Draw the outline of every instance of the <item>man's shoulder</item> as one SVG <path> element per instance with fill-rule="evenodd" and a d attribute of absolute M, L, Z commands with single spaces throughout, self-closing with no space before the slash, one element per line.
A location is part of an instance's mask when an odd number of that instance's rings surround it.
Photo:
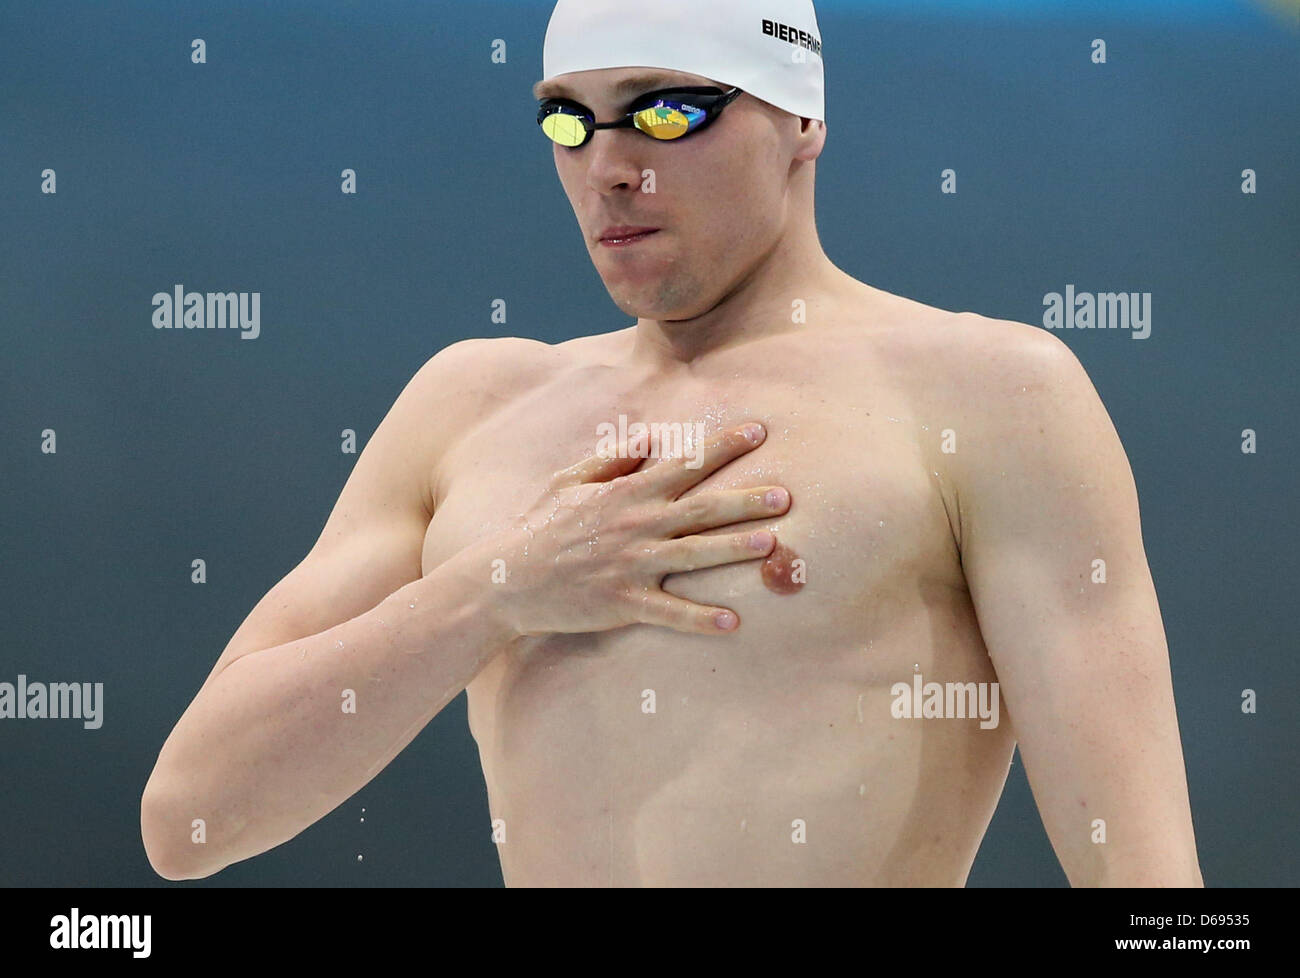
<path fill-rule="evenodd" d="M 922 390 L 951 409 L 962 408 L 962 415 L 995 420 L 1005 411 L 1015 411 L 1016 404 L 1010 395 L 1061 383 L 1073 385 L 1086 381 L 1086 374 L 1072 350 L 1052 332 L 1022 322 L 986 316 L 970 311 L 952 311 L 893 296 L 886 322 L 893 326 L 888 339 L 900 359 L 913 364 Z"/>
<path fill-rule="evenodd" d="M 1022 322 L 986 316 L 972 311 L 953 311 L 891 294 L 887 302 L 888 320 L 903 328 L 910 341 L 928 356 L 965 364 L 967 372 L 993 370 L 1015 365 L 1018 359 L 1070 355 L 1069 347 L 1049 331 Z M 968 362 L 972 355 L 979 355 L 978 362 Z"/>
<path fill-rule="evenodd" d="M 875 350 L 883 352 L 888 373 L 913 397 L 918 412 L 942 421 L 943 427 L 977 436 L 979 440 L 1001 439 L 1024 429 L 1047 412 L 1067 412 L 1097 400 L 1097 393 L 1079 359 L 1065 342 L 1049 331 L 1022 322 L 986 316 L 970 311 L 951 311 L 896 297 L 880 320 L 884 324 L 875 341 Z"/>
<path fill-rule="evenodd" d="M 452 385 L 464 393 L 478 389 L 487 390 L 498 389 L 503 383 L 526 382 L 532 374 L 542 375 L 548 370 L 548 360 L 554 359 L 555 346 L 528 338 L 511 336 L 469 338 L 454 342 L 440 350 L 425 362 L 416 377 L 440 386 Z"/>
<path fill-rule="evenodd" d="M 427 360 L 412 379 L 412 384 L 417 385 L 435 401 L 444 402 L 449 409 L 457 402 L 472 411 L 486 401 L 501 401 L 522 393 L 550 378 L 567 357 L 561 347 L 521 336 L 469 338 L 449 344 Z"/>
<path fill-rule="evenodd" d="M 468 338 L 450 344 L 428 359 L 414 375 L 408 385 L 409 402 L 419 405 L 420 415 L 437 417 L 444 425 L 463 427 L 476 424 L 504 406 L 545 386 L 563 382 L 567 373 L 598 357 L 606 339 L 617 334 L 609 333 L 552 343 L 517 336 Z"/>
<path fill-rule="evenodd" d="M 971 488 L 987 478 L 992 487 L 1006 487 L 1004 475 L 1021 462 L 1024 479 L 1064 467 L 1115 439 L 1115 430 L 1086 370 L 1070 347 L 1050 331 L 1024 323 L 961 312 L 936 318 L 925 340 L 930 352 L 933 416 L 955 432 L 957 447 L 951 458 L 951 472 Z"/>
<path fill-rule="evenodd" d="M 1025 412 L 1039 410 L 1046 401 L 1092 393 L 1092 386 L 1080 361 L 1068 345 L 1050 331 L 1021 322 L 988 317 L 971 312 L 953 313 L 945 327 L 949 333 L 944 338 L 952 351 L 951 364 L 954 391 L 983 403 L 985 418 L 1014 420 Z"/>
<path fill-rule="evenodd" d="M 470 338 L 449 344 L 428 360 L 421 371 L 443 378 L 456 377 L 464 385 L 486 385 L 503 382 L 527 383 L 547 380 L 566 367 L 576 366 L 592 356 L 598 357 L 618 337 L 629 331 L 625 329 L 605 333 L 588 335 L 553 343 L 518 336 Z"/>

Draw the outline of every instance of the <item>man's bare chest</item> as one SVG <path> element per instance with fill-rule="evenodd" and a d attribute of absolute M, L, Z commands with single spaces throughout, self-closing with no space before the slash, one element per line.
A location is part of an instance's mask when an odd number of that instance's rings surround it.
<path fill-rule="evenodd" d="M 426 533 L 423 554 L 425 572 L 465 546 L 506 525 L 536 503 L 552 473 L 627 437 L 633 439 L 633 450 L 652 455 L 690 456 L 693 440 L 750 420 L 763 422 L 769 435 L 760 447 L 705 477 L 684 495 L 721 489 L 782 485 L 791 493 L 791 506 L 784 516 L 711 531 L 719 533 L 762 528 L 776 533 L 784 559 L 778 566 L 760 561 L 701 570 L 668 578 L 664 588 L 689 599 L 715 604 L 762 594 L 775 615 L 806 611 L 813 603 L 844 610 L 868 595 L 880 596 L 925 577 L 959 589 L 963 583 L 944 496 L 945 486 L 931 422 L 897 396 L 838 383 L 829 373 L 825 379 L 781 384 L 736 382 L 722 386 L 620 391 L 615 387 L 557 383 L 513 400 L 465 435 L 444 459 L 437 476 L 436 511 Z"/>
<path fill-rule="evenodd" d="M 471 728 L 489 759 L 503 743 L 547 744 L 559 756 L 574 756 L 595 741 L 608 743 L 631 701 L 645 690 L 673 690 L 675 708 L 700 711 L 694 722 L 677 724 L 659 745 L 665 756 L 691 756 L 722 736 L 711 727 L 731 717 L 737 744 L 766 736 L 797 740 L 805 734 L 763 725 L 761 716 L 798 724 L 815 703 L 840 704 L 854 717 L 863 690 L 882 690 L 931 661 L 934 643 L 973 650 L 969 601 L 945 501 L 945 474 L 937 451 L 938 421 L 897 393 L 844 381 L 832 369 L 815 376 L 795 370 L 802 384 L 769 375 L 701 389 L 626 389 L 573 380 L 525 393 L 486 418 L 449 453 L 437 479 L 436 510 L 427 532 L 423 557 L 426 571 L 467 545 L 509 524 L 539 500 L 552 473 L 596 452 L 603 434 L 631 432 L 633 425 L 702 425 L 705 436 L 756 419 L 769 433 L 760 446 L 699 481 L 685 496 L 718 489 L 780 485 L 791 493 L 791 506 L 784 515 L 706 532 L 768 528 L 791 556 L 783 569 L 798 576 L 797 587 L 775 588 L 763 576 L 761 559 L 668 576 L 664 590 L 700 604 L 724 606 L 738 613 L 741 626 L 732 637 L 690 635 L 657 626 L 634 625 L 602 633 L 541 637 L 498 657 L 469 687 Z"/>

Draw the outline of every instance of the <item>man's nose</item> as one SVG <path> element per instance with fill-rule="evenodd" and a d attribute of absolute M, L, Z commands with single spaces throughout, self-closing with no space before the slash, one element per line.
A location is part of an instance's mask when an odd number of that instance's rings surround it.
<path fill-rule="evenodd" d="M 640 185 L 643 166 L 642 145 L 646 140 L 644 136 L 631 129 L 598 130 L 583 150 L 587 157 L 586 182 L 590 189 L 602 195 Z"/>

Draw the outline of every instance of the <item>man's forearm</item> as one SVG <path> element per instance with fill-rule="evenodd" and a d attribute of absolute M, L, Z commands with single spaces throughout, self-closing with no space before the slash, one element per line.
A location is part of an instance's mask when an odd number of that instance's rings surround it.
<path fill-rule="evenodd" d="M 170 879 L 200 878 L 287 841 L 353 795 L 393 758 L 514 636 L 497 615 L 486 563 L 468 550 L 394 593 L 370 611 L 319 634 L 246 655 L 230 663 L 198 694 L 165 743 L 143 796 L 141 822 L 146 849 L 156 870 Z M 204 841 L 193 841 L 200 827 Z"/>

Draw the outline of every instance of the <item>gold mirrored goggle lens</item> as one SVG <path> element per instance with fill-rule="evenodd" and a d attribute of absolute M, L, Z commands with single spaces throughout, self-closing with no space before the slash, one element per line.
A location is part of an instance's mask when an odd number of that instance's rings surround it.
<path fill-rule="evenodd" d="M 679 138 L 689 131 L 689 121 L 685 114 L 679 110 L 668 106 L 659 106 L 645 109 L 635 114 L 634 123 L 638 129 L 659 140 L 670 140 Z"/>
<path fill-rule="evenodd" d="M 568 147 L 575 147 L 581 145 L 586 138 L 586 130 L 579 116 L 558 111 L 554 111 L 544 117 L 542 121 L 542 128 L 546 136 L 558 144 Z"/>

